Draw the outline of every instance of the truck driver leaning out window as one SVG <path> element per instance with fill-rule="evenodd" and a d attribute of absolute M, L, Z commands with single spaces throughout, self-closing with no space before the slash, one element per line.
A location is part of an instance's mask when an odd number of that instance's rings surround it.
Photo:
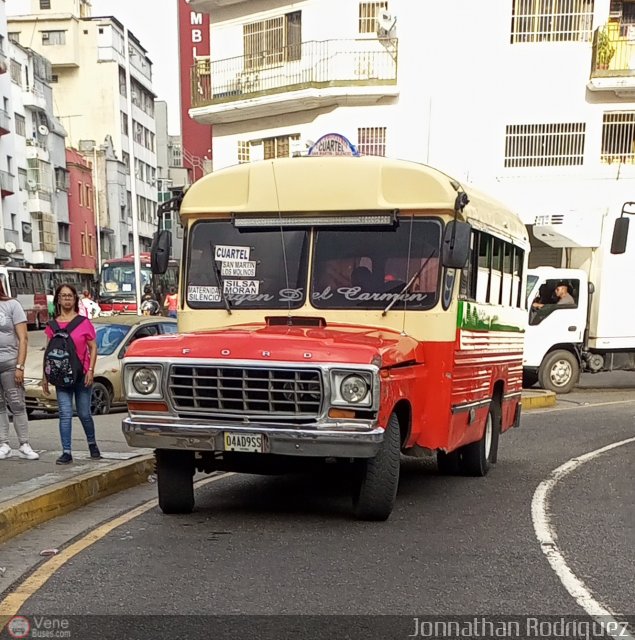
<path fill-rule="evenodd" d="M 543 302 L 542 290 L 540 296 L 533 302 L 532 307 L 534 309 L 541 309 L 547 305 L 551 305 L 555 304 L 560 305 L 576 305 L 575 301 L 569 290 L 569 285 L 565 282 L 558 282 L 554 291 L 554 295 L 556 299 L 554 302 L 548 303 Z"/>

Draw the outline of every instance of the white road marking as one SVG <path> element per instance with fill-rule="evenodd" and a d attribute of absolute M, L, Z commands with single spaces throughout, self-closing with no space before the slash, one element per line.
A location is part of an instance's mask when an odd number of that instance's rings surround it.
<path fill-rule="evenodd" d="M 634 636 L 626 632 L 623 626 L 618 623 L 616 618 L 623 617 L 598 601 L 583 581 L 574 574 L 568 566 L 556 542 L 557 536 L 551 524 L 549 513 L 549 503 L 550 493 L 558 482 L 585 463 L 610 450 L 635 442 L 635 437 L 619 441 L 583 455 L 573 458 L 551 472 L 550 477 L 540 483 L 534 494 L 531 509 L 535 533 L 543 551 L 553 569 L 563 585 L 578 604 L 591 616 L 597 619 L 599 623 L 603 625 L 607 634 L 613 637 L 625 638 L 629 640 L 635 640 Z"/>

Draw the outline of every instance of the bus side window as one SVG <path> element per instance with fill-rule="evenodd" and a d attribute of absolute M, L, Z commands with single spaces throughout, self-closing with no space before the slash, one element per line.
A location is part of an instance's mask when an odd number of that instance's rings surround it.
<path fill-rule="evenodd" d="M 460 295 L 465 299 L 472 300 L 476 300 L 476 289 L 478 266 L 478 254 L 477 250 L 478 244 L 478 232 L 472 232 L 470 243 L 470 252 L 466 266 L 461 271 Z"/>
<path fill-rule="evenodd" d="M 17 276 L 16 272 L 9 272 L 9 283 L 12 294 L 10 294 L 14 296 L 18 294 Z"/>
<path fill-rule="evenodd" d="M 478 263 L 476 289 L 476 302 L 487 302 L 488 294 L 490 286 L 490 265 L 493 237 L 481 232 L 478 239 L 479 246 L 478 251 Z"/>
<path fill-rule="evenodd" d="M 32 273 L 24 273 L 24 279 L 25 283 L 24 285 L 25 289 L 25 293 L 29 293 L 30 294 L 34 293 L 34 278 Z"/>

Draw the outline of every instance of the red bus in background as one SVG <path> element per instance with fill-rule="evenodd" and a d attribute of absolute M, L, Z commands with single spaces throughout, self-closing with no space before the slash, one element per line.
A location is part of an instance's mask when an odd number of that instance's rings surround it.
<path fill-rule="evenodd" d="M 17 267 L 4 267 L 0 268 L 0 278 L 8 295 L 17 299 L 25 311 L 27 318 L 27 324 L 31 327 L 38 329 L 42 328 L 49 320 L 46 285 L 43 270 Z"/>
<path fill-rule="evenodd" d="M 103 315 L 123 313 L 137 313 L 134 255 L 130 254 L 121 258 L 104 261 L 101 266 L 98 295 L 97 301 L 101 308 Z M 140 253 L 141 293 L 147 285 L 151 286 L 158 301 L 161 303 L 170 286 L 178 286 L 178 262 L 170 259 L 170 264 L 166 273 L 160 276 L 152 276 L 149 253 Z"/>

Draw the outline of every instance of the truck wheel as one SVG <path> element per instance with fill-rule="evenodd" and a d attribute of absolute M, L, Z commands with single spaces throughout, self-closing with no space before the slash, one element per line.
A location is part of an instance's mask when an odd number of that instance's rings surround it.
<path fill-rule="evenodd" d="M 483 435 L 480 440 L 461 447 L 460 451 L 460 463 L 463 474 L 467 476 L 481 477 L 487 475 L 490 465 L 496 463 L 500 431 L 501 415 L 500 405 L 496 400 L 492 400 L 487 416 Z"/>
<path fill-rule="evenodd" d="M 188 451 L 166 450 L 156 450 L 156 463 L 159 506 L 164 514 L 184 514 L 192 512 L 194 505 L 193 477 L 194 473 L 194 454 Z"/>
<path fill-rule="evenodd" d="M 354 515 L 359 519 L 373 521 L 385 521 L 390 515 L 394 506 L 399 482 L 400 466 L 400 439 L 399 422 L 396 414 L 391 414 L 380 450 L 375 457 L 359 462 L 359 476 L 356 480 L 356 485 L 353 498 Z"/>
<path fill-rule="evenodd" d="M 558 350 L 547 354 L 540 367 L 538 377 L 540 386 L 544 389 L 561 394 L 565 394 L 571 392 L 579 379 L 580 367 L 577 359 L 571 352 L 564 350 Z"/>

